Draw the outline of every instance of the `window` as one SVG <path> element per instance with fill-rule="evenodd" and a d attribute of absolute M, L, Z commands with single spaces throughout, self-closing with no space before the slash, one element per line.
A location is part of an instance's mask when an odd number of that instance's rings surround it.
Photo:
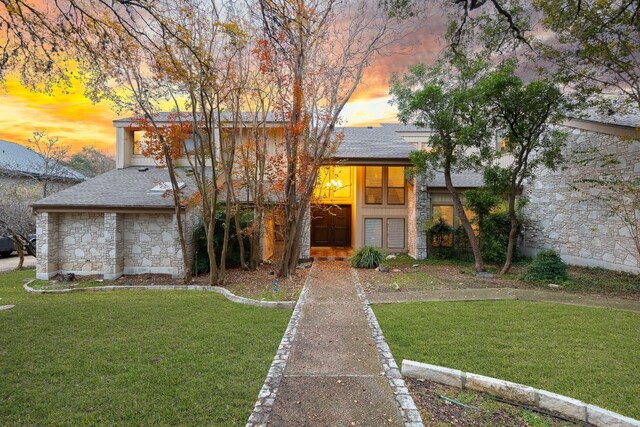
<path fill-rule="evenodd" d="M 364 235 L 365 245 L 367 246 L 382 247 L 382 218 L 365 218 L 364 223 L 365 230 L 364 231 Z"/>
<path fill-rule="evenodd" d="M 365 166 L 365 204 L 383 204 L 383 180 L 382 178 L 383 170 L 382 166 Z"/>
<path fill-rule="evenodd" d="M 404 218 L 388 218 L 387 221 L 387 247 L 390 249 L 405 249 L 405 222 Z"/>
<path fill-rule="evenodd" d="M 404 167 L 388 167 L 387 182 L 387 203 L 390 204 L 401 205 L 405 204 L 405 172 Z"/>
<path fill-rule="evenodd" d="M 142 155 L 142 150 L 144 147 L 144 140 L 146 136 L 144 131 L 134 131 L 133 134 L 133 154 L 136 155 Z"/>
<path fill-rule="evenodd" d="M 446 223 L 452 227 L 454 226 L 454 210 L 453 206 L 449 205 L 433 205 L 433 220 L 437 220 L 440 218 L 444 219 Z"/>

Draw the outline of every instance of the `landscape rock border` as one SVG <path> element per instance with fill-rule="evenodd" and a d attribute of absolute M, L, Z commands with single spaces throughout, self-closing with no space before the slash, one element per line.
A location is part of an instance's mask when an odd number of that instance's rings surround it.
<path fill-rule="evenodd" d="M 302 310 L 306 300 L 308 284 L 311 279 L 311 274 L 308 274 L 304 285 L 277 351 L 275 355 L 252 412 L 245 427 L 260 427 L 268 425 L 278 389 L 282 380 L 293 342 L 297 329 Z"/>
<path fill-rule="evenodd" d="M 538 407 L 573 419 L 599 427 L 640 427 L 640 421 L 572 398 L 547 391 L 516 383 L 439 366 L 408 360 L 402 360 L 402 374 L 408 377 L 428 380 L 463 389 L 468 389 L 493 395 L 512 401 Z"/>
<path fill-rule="evenodd" d="M 236 295 L 224 288 L 215 286 L 191 285 L 125 285 L 121 286 L 113 285 L 79 288 L 57 289 L 35 289 L 29 286 L 35 279 L 33 279 L 24 284 L 23 287 L 28 293 L 47 294 L 58 294 L 76 292 L 97 292 L 108 291 L 131 290 L 173 290 L 206 291 L 221 294 L 229 300 L 236 303 L 271 309 L 292 309 L 296 305 L 295 301 L 261 301 Z"/>
<path fill-rule="evenodd" d="M 388 380 L 399 408 L 405 427 L 424 427 L 422 419 L 413 399 L 408 390 L 389 347 L 385 339 L 376 317 L 367 299 L 364 291 L 359 281 L 356 271 L 352 267 L 351 271 L 353 281 L 367 318 L 370 328 L 371 334 L 375 342 L 380 362 L 382 363 L 385 375 Z"/>

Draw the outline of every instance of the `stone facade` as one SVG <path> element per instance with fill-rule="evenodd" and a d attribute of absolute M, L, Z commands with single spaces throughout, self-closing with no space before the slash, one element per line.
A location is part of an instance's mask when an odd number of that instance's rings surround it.
<path fill-rule="evenodd" d="M 523 252 L 528 255 L 532 255 L 543 249 L 549 248 L 557 251 L 567 263 L 640 273 L 640 258 L 635 247 L 630 231 L 620 218 L 610 214 L 605 202 L 572 188 L 572 184 L 584 178 L 596 178 L 604 169 L 597 170 L 592 166 L 578 166 L 569 163 L 566 168 L 557 171 L 545 170 L 540 171 L 536 179 L 526 184 L 524 194 L 530 201 L 524 210 L 525 228 L 523 243 Z M 607 166 L 626 179 L 636 179 L 640 177 L 640 142 L 592 131 L 572 129 L 567 146 L 567 156 L 572 151 L 594 148 L 601 153 L 615 154 L 620 164 Z"/>
<path fill-rule="evenodd" d="M 100 213 L 74 212 L 59 214 L 58 229 L 59 233 L 58 246 L 58 261 L 59 269 L 66 272 L 72 272 L 78 274 L 101 274 L 105 263 L 106 242 L 104 224 L 104 215 Z"/>
<path fill-rule="evenodd" d="M 407 219 L 408 223 L 407 234 L 407 243 L 410 256 L 418 260 L 427 259 L 427 241 L 426 234 L 423 230 L 429 218 L 430 212 L 430 207 L 428 194 L 426 190 L 426 176 L 416 176 L 413 181 L 413 185 L 409 188 L 407 200 Z"/>
<path fill-rule="evenodd" d="M 79 275 L 103 275 L 106 280 L 116 279 L 123 274 L 142 274 L 149 273 L 170 274 L 174 277 L 184 277 L 183 256 L 179 241 L 175 215 L 171 212 L 164 213 L 72 212 L 39 212 L 37 216 L 37 278 L 48 279 L 59 273 L 73 273 Z M 186 215 L 184 223 L 188 248 L 192 247 L 192 235 L 197 219 L 195 215 Z"/>

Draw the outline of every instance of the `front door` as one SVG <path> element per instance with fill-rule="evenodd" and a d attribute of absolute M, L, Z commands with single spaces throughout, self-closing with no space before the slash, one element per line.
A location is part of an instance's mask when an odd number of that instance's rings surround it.
<path fill-rule="evenodd" d="M 351 247 L 351 205 L 316 205 L 311 207 L 311 246 L 336 247 Z"/>

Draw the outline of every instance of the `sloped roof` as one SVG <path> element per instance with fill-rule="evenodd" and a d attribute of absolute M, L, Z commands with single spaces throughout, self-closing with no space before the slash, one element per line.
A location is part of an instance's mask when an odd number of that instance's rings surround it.
<path fill-rule="evenodd" d="M 161 112 L 153 113 L 153 118 L 158 122 L 162 123 L 177 122 L 179 117 L 184 121 L 188 122 L 192 120 L 191 113 Z M 143 120 L 147 117 L 139 115 L 141 116 L 135 116 L 113 120 L 114 125 L 123 124 L 127 124 L 137 120 Z M 266 116 L 266 122 L 273 123 L 278 122 L 282 122 L 282 120 L 277 119 L 273 113 L 269 112 Z M 244 120 L 248 122 L 254 120 L 254 113 L 246 112 L 241 113 Z M 227 112 L 223 112 L 221 116 L 223 120 L 227 121 L 232 119 L 231 113 Z M 197 120 L 199 121 L 203 120 L 203 116 L 200 112 L 197 115 Z M 259 115 L 260 119 L 263 116 Z"/>
<path fill-rule="evenodd" d="M 473 171 L 463 171 L 465 172 L 452 173 L 452 181 L 455 188 L 475 188 L 483 186 L 483 174 Z M 433 178 L 427 182 L 428 187 L 446 188 L 443 172 L 436 172 Z"/>
<path fill-rule="evenodd" d="M 634 113 L 628 112 L 623 114 L 617 113 L 613 111 L 603 112 L 596 108 L 590 108 L 573 115 L 573 119 L 583 120 L 614 125 L 633 128 L 636 128 L 640 127 L 640 113 Z"/>
<path fill-rule="evenodd" d="M 36 202 L 32 206 L 36 208 L 42 208 L 62 206 L 67 207 L 94 207 L 117 208 L 174 208 L 173 198 L 164 196 L 161 192 L 152 192 L 151 189 L 170 180 L 167 168 L 150 167 L 145 171 L 139 171 L 138 166 L 129 168 L 112 170 L 74 186 L 49 196 Z M 190 179 L 180 179 L 186 184 L 182 191 L 186 193 L 194 192 L 193 185 Z M 183 172 L 177 170 L 178 176 Z"/>
<path fill-rule="evenodd" d="M 32 150 L 22 145 L 3 140 L 0 140 L 0 168 L 13 173 L 35 176 L 40 176 L 45 172 L 44 162 L 42 157 Z M 54 170 L 50 172 L 50 176 L 54 178 L 81 181 L 87 178 L 82 174 L 62 165 L 58 165 Z"/>
<path fill-rule="evenodd" d="M 409 155 L 412 150 L 412 146 L 408 143 L 396 132 L 390 127 L 385 126 L 379 127 L 343 127 L 336 130 L 343 133 L 344 138 L 333 157 L 336 160 L 355 160 L 359 159 L 380 160 L 404 160 L 409 161 Z"/>

